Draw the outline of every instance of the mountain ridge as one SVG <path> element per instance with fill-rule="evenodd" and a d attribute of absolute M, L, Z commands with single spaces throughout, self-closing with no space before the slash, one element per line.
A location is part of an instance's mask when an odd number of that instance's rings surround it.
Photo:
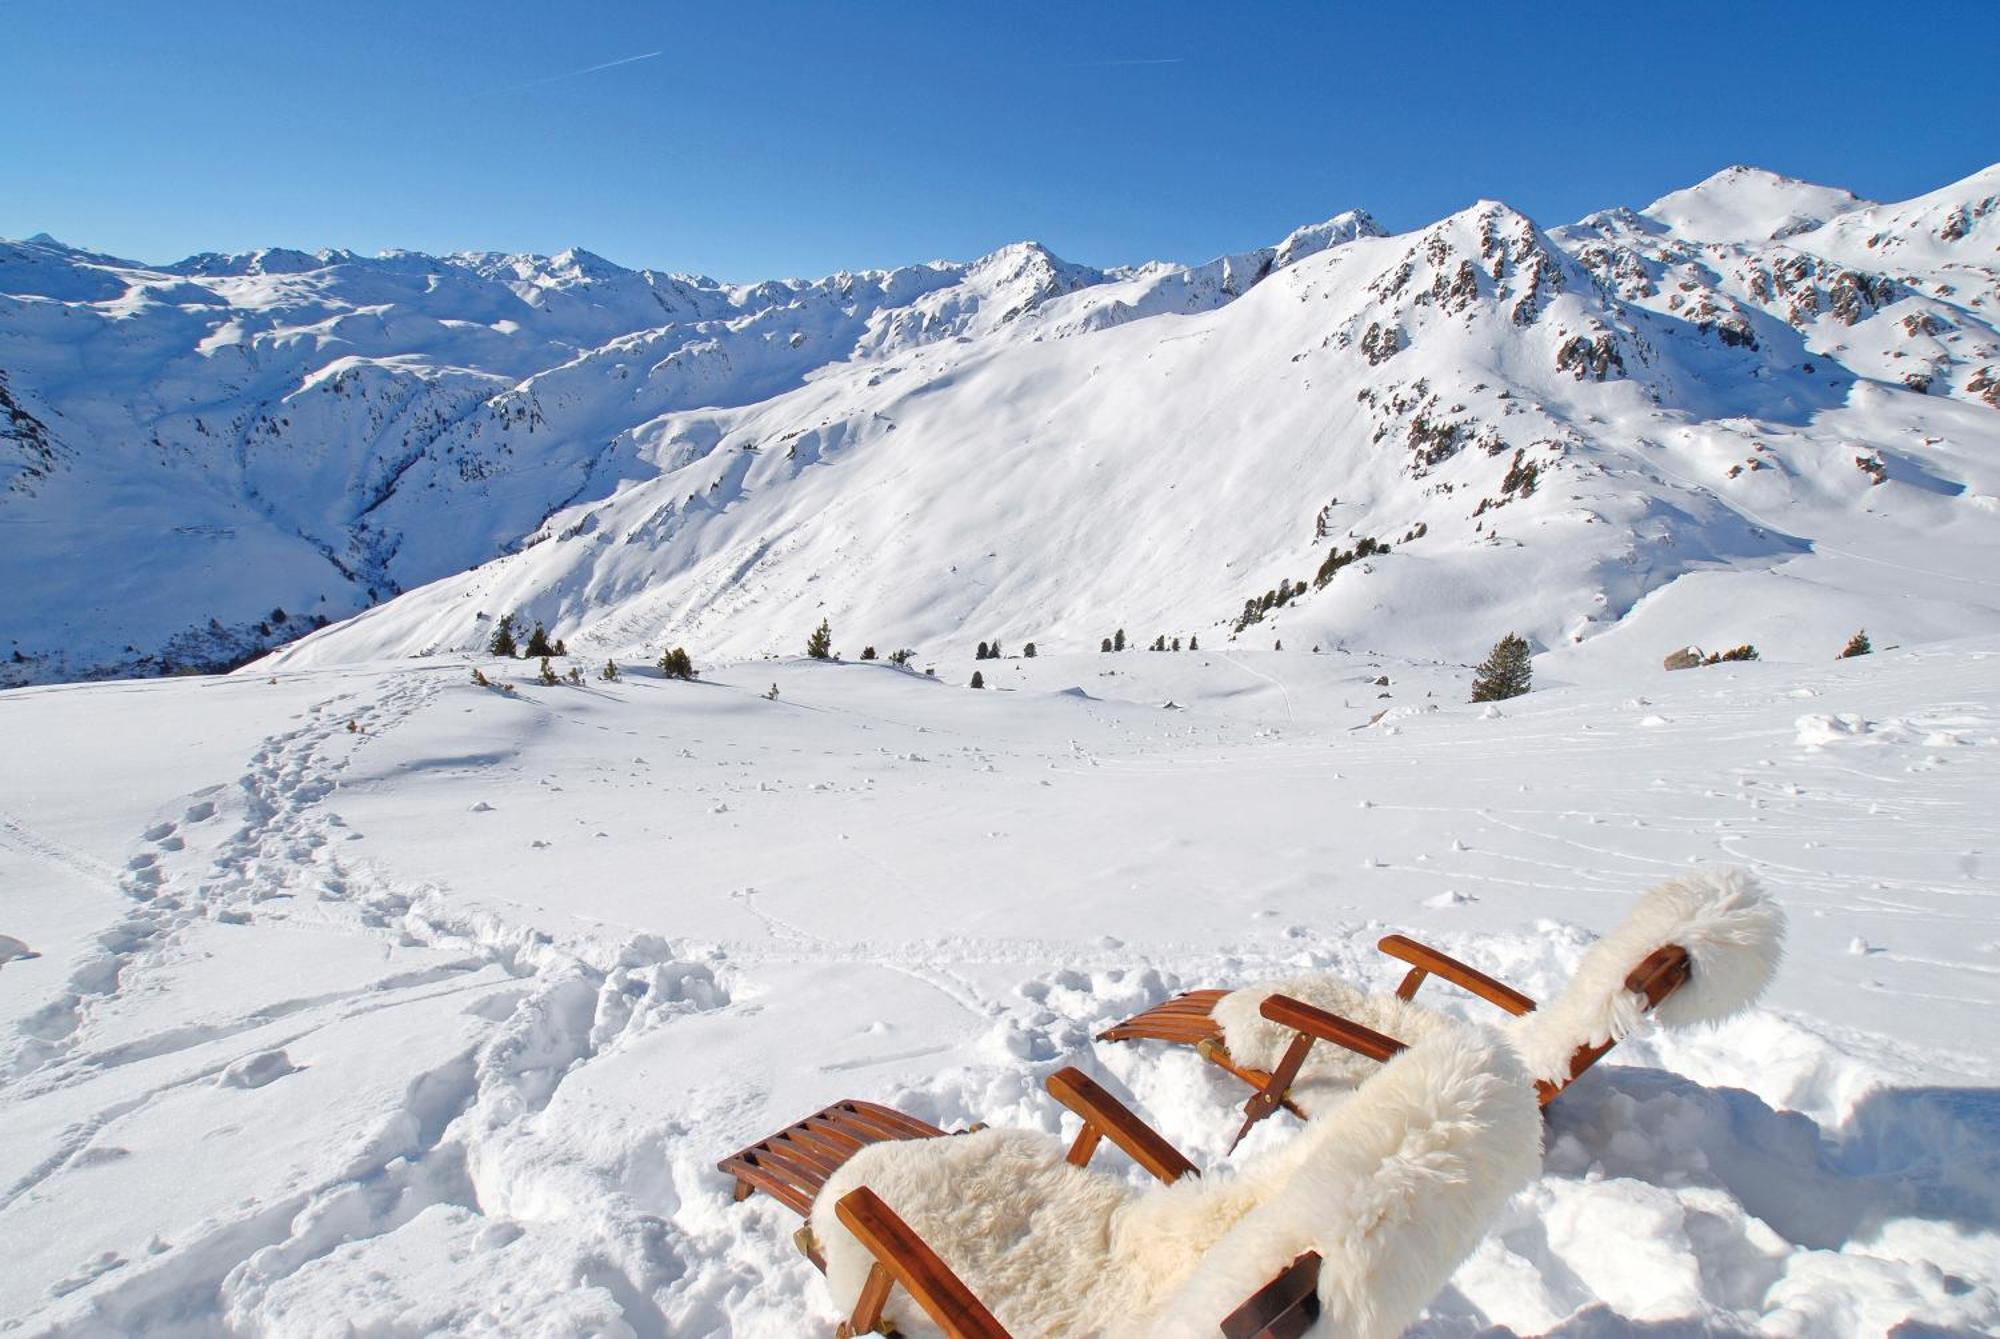
<path fill-rule="evenodd" d="M 1572 498 L 1608 532 L 1666 508 L 1678 557 L 1629 582 L 1613 571 L 1626 549 L 1542 515 L 1553 590 L 1530 620 L 1544 649 L 1594 637 L 1697 564 L 1783 564 L 1796 545 L 1746 546 L 1715 488 L 1763 488 L 1765 470 L 1823 510 L 1866 456 L 1954 527 L 1997 490 L 1982 463 L 1994 400 L 1993 168 L 1899 206 L 1861 201 L 1801 229 L 1805 204 L 1853 196 L 1736 168 L 1639 210 L 1608 210 L 1552 231 L 1495 200 L 1393 238 L 1358 210 L 1294 231 L 1275 245 L 1190 266 L 1078 267 L 1026 241 L 976 259 L 739 286 L 621 267 L 576 248 L 553 257 L 266 251 L 145 268 L 50 243 L 0 243 L 0 454 L 16 578 L 71 566 L 7 619 L 12 683 L 227 664 L 373 606 L 375 614 L 317 634 L 287 657 L 296 663 L 471 646 L 503 600 L 587 648 L 627 656 L 670 634 L 734 655 L 781 649 L 807 608 L 797 595 L 743 598 L 788 545 L 829 568 L 772 582 L 913 643 L 969 633 L 1016 597 L 1021 625 L 1079 638 L 1120 613 L 1106 574 L 1145 594 L 1131 613 L 1215 635 L 1250 601 L 1319 567 L 1269 515 L 1282 505 L 1346 540 L 1472 529 L 1430 560 L 1469 639 L 1407 612 L 1424 581 L 1374 582 L 1434 653 L 1459 655 L 1509 615 L 1522 560 L 1498 558 L 1486 522 L 1539 511 L 1520 479 L 1618 479 L 1652 448 L 1640 419 L 1661 414 L 1730 462 L 1697 488 L 1653 483 L 1638 510 L 1620 489 Z M 958 427 L 1027 415 L 1036 442 L 1089 423 L 1103 471 L 1140 481 L 1105 492 L 1177 519 L 1142 542 L 1224 555 L 1229 579 L 1177 559 L 1152 578 L 1090 544 L 1026 544 L 1037 573 L 980 596 L 941 552 L 932 592 L 876 597 L 898 583 L 852 537 L 865 528 L 840 489 L 759 463 L 774 445 L 815 465 L 844 460 L 877 497 L 934 513 L 974 550 L 989 522 L 951 498 L 1021 448 Z M 1384 614 L 1360 607 L 1359 578 L 1278 602 L 1273 624 L 1306 622 L 1313 642 L 1381 641 Z M 1016 482 L 1056 458 L 1044 444 L 992 492 L 1074 534 L 1098 481 L 1065 468 L 1066 494 Z M 1223 495 L 1244 458 L 1285 474 L 1293 490 L 1205 519 L 1164 496 L 1186 488 Z M 652 557 L 595 578 L 589 537 L 613 534 Z M 885 442 L 908 426 L 957 445 L 949 469 Z M 1206 419 L 1226 427 L 1199 452 L 1145 447 Z M 154 534 L 149 575 L 121 570 L 122 528 Z M 1882 433 L 1937 436 L 1950 443 L 1922 462 Z M 1296 440 L 1281 440 L 1241 398 L 1253 385 Z M 1801 460 L 1777 470 L 1770 429 L 1802 439 Z M 673 522 L 625 515 L 620 499 L 643 494 L 654 518 L 673 494 Z M 1220 340 L 1242 353 L 1188 360 L 1182 345 Z M 847 516 L 845 543 L 812 537 L 826 515 Z M 874 480 L 877 459 L 930 491 Z M 1179 388 L 1154 390 L 1146 365 L 1180 374 Z M 1914 520 L 1878 527 L 1896 545 Z M 1762 241 L 1735 236 L 1775 217 Z"/>

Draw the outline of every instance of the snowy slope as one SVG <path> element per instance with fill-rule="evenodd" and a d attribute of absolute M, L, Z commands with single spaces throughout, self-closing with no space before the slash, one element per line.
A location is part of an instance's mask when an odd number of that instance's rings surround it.
<path fill-rule="evenodd" d="M 1386 238 L 1360 227 L 1224 305 L 1161 314 L 1058 342 L 1037 328 L 819 371 L 806 387 L 736 410 L 664 414 L 628 435 L 657 473 L 555 515 L 514 554 L 408 595 L 286 650 L 280 664 L 313 665 L 481 645 L 501 612 L 538 620 L 586 651 L 650 660 L 668 642 L 726 655 L 794 652 L 822 616 L 849 642 L 938 654 L 983 639 L 1087 649 L 1114 631 L 1360 648 L 1471 660 L 1511 627 L 1574 668 L 1630 670 L 1690 642 L 1818 661 L 1861 625 L 1896 643 L 2000 627 L 2000 585 L 1987 576 L 2000 530 L 2000 417 L 1966 389 L 1994 337 L 1983 288 L 1940 297 L 1814 259 L 1831 277 L 1796 278 L 1811 232 L 1769 250 L 1677 239 L 1641 216 L 1598 216 L 1552 237 L 1503 204 L 1486 201 L 1418 233 Z M 1924 323 L 1951 327 L 1934 354 L 1949 373 L 1928 393 L 1884 379 Z M 1320 581 L 1324 563 L 1366 538 L 1391 548 Z M 1240 628 L 1245 603 L 1282 586 L 1291 596 Z M 1049 303 L 1043 326 L 1073 329 L 1064 308 L 1097 288 Z"/>
<path fill-rule="evenodd" d="M 335 620 L 285 662 L 316 666 L 482 644 L 496 615 L 515 611 L 594 651 L 649 659 L 666 640 L 725 655 L 791 652 L 822 615 L 850 638 L 934 653 L 987 637 L 1087 648 L 1112 631 L 1228 636 L 1251 599 L 1275 605 L 1241 635 L 1468 659 L 1510 627 L 1581 666 L 1651 664 L 1685 641 L 1816 661 L 1862 624 L 1903 643 L 2000 627 L 1992 580 L 2000 361 L 1999 168 L 1891 206 L 1739 167 L 1635 212 L 1614 210 L 1550 232 L 1496 201 L 1395 238 L 1356 212 L 1208 265 L 1092 270 L 1025 242 L 976 261 L 742 286 L 621 268 L 582 251 L 552 257 L 264 252 L 149 268 L 40 240 L 0 245 L 0 460 L 6 683 L 226 664 Z M 1364 538 L 1390 546 L 1320 584 L 1315 575 Z"/>
<path fill-rule="evenodd" d="M 1008 337 L 1060 306 L 1059 337 L 1164 310 L 1202 310 L 1230 299 L 1272 270 L 1372 224 L 1346 215 L 1264 251 L 1199 267 L 1157 266 L 1127 276 L 1070 265 L 1029 243 L 975 261 L 736 286 L 696 277 L 625 270 L 585 251 L 535 256 L 258 252 L 149 267 L 36 239 L 0 245 L 0 516 L 11 538 L 0 581 L 15 592 L 5 620 L 15 659 L 6 683 L 223 664 L 513 547 L 557 508 L 655 471 L 633 448 L 628 430 L 673 409 L 751 403 L 793 387 L 825 364 L 889 356 L 926 343 Z"/>
<path fill-rule="evenodd" d="M 1748 864 L 1790 913 L 1789 955 L 1768 1000 L 1718 1032 L 1632 1039 L 1553 1105 L 1543 1176 L 1517 1199 L 1416 1332 L 1433 1339 L 1559 1334 L 1976 1335 L 2000 1328 L 2000 960 L 1991 799 L 2000 783 L 2000 642 L 1990 637 L 1813 666 L 1739 665 L 1467 707 L 1462 669 L 1300 649 L 1057 655 L 982 663 L 994 691 L 967 691 L 968 658 L 942 660 L 936 680 L 878 665 L 750 661 L 680 685 L 637 671 L 618 683 L 540 688 L 517 662 L 474 661 L 515 694 L 475 687 L 460 657 L 305 672 L 27 689 L 0 695 L 0 720 L 15 756 L 66 760 L 0 777 L 0 971 L 0 1325 L 23 1336 L 453 1334 L 793 1336 L 832 1328 L 822 1285 L 789 1242 L 796 1220 L 767 1198 L 734 1205 L 718 1157 L 840 1096 L 890 1101 L 932 1121 L 1059 1129 L 1041 1079 L 1074 1062 L 1130 1100 L 1203 1167 L 1223 1169 L 1242 1094 L 1186 1050 L 1091 1041 L 1096 1029 L 1179 990 L 1326 968 L 1393 985 L 1375 939 L 1409 930 L 1545 999 L 1643 888 L 1697 860 Z M 1294 1134 L 1284 1116 L 1259 1126 L 1244 1155 Z"/>

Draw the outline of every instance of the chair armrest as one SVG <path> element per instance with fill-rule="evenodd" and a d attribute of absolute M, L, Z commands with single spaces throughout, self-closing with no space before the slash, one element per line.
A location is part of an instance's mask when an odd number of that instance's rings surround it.
<path fill-rule="evenodd" d="M 1378 1061 L 1386 1061 L 1407 1048 L 1405 1043 L 1288 996 L 1271 995 L 1259 1006 L 1262 1016 L 1294 1031 L 1294 1038 L 1262 1086 L 1244 1103 L 1245 1120 L 1230 1147 L 1231 1153 L 1255 1125 L 1275 1112 L 1284 1102 L 1315 1041 L 1326 1040 Z"/>
<path fill-rule="evenodd" d="M 881 1323 L 881 1309 L 888 1296 L 887 1280 L 901 1285 L 946 1334 L 961 1339 L 1009 1339 L 1006 1331 L 947 1264 L 893 1210 L 865 1185 L 840 1198 L 834 1207 L 839 1220 L 876 1259 L 854 1315 L 842 1330 L 854 1335 L 874 1333 Z"/>
<path fill-rule="evenodd" d="M 1379 941 L 1378 948 L 1386 954 L 1412 964 L 1412 968 L 1395 993 L 1404 1000 L 1412 999 L 1427 974 L 1441 977 L 1517 1016 L 1533 1011 L 1537 1007 L 1534 999 L 1441 952 L 1401 935 L 1390 935 Z"/>
<path fill-rule="evenodd" d="M 1317 1288 L 1323 1258 L 1316 1252 L 1306 1252 L 1221 1321 L 1223 1339 L 1298 1339 L 1317 1321 L 1321 1310 Z"/>
<path fill-rule="evenodd" d="M 1283 1026 L 1317 1039 L 1335 1043 L 1377 1061 L 1386 1061 L 1408 1047 L 1405 1043 L 1289 996 L 1271 995 L 1263 1001 L 1259 1011 L 1264 1017 Z"/>
<path fill-rule="evenodd" d="M 1066 1067 L 1048 1078 L 1045 1085 L 1056 1100 L 1082 1118 L 1083 1126 L 1067 1157 L 1073 1165 L 1085 1166 L 1100 1140 L 1106 1137 L 1162 1182 L 1171 1183 L 1189 1175 L 1198 1175 L 1197 1168 L 1154 1129 L 1076 1067 Z"/>

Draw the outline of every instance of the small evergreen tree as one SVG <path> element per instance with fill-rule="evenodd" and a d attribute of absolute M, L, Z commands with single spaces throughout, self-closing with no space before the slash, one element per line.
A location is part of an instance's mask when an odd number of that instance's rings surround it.
<path fill-rule="evenodd" d="M 545 658 L 559 654 L 555 647 L 550 641 L 543 625 L 538 621 L 533 628 L 525 649 L 525 655 L 531 658 L 540 657 Z"/>
<path fill-rule="evenodd" d="M 975 659 L 979 661 L 983 661 L 989 659 L 989 649 L 988 644 L 984 641 L 980 641 L 977 645 Z"/>
<path fill-rule="evenodd" d="M 1274 640 L 1274 651 L 1282 651 L 1282 639 Z"/>
<path fill-rule="evenodd" d="M 599 675 L 600 679 L 607 682 L 617 682 L 621 676 L 621 672 L 615 660 L 608 659 Z"/>
<path fill-rule="evenodd" d="M 565 640 L 558 638 L 554 643 L 554 655 L 565 658 L 568 654 Z"/>
<path fill-rule="evenodd" d="M 1122 628 L 1116 631 L 1113 641 L 1113 649 L 1118 652 L 1124 651 L 1126 646 L 1126 635 Z"/>
<path fill-rule="evenodd" d="M 985 686 L 982 673 L 978 671 L 975 671 L 970 681 L 970 687 L 974 689 L 983 689 Z"/>
<path fill-rule="evenodd" d="M 1840 654 L 1839 658 L 1851 658 L 1872 653 L 1872 643 L 1864 630 L 1859 630 L 1851 637 Z"/>
<path fill-rule="evenodd" d="M 1035 642 L 1028 642 L 1024 644 L 1023 653 L 1023 658 L 1036 658 L 1037 652 Z"/>
<path fill-rule="evenodd" d="M 1150 649 L 1155 652 L 1163 652 L 1167 649 L 1165 635 L 1162 634 L 1157 637 L 1155 642 Z"/>
<path fill-rule="evenodd" d="M 818 660 L 827 660 L 833 657 L 830 625 L 824 617 L 820 624 L 809 637 L 806 647 L 806 652 L 809 657 Z"/>
<path fill-rule="evenodd" d="M 583 686 L 584 680 L 580 666 L 572 665 L 565 676 L 569 683 L 576 686 Z"/>
<path fill-rule="evenodd" d="M 876 647 L 869 645 L 864 647 L 859 658 L 863 661 L 873 661 L 877 659 Z"/>
<path fill-rule="evenodd" d="M 510 613 L 501 616 L 489 641 L 489 653 L 496 656 L 513 658 L 519 653 L 514 635 L 515 616 Z"/>
<path fill-rule="evenodd" d="M 1198 651 L 1198 636 L 1191 635 L 1189 639 L 1189 643 L 1188 647 L 1189 651 Z"/>
<path fill-rule="evenodd" d="M 989 658 L 997 660 L 1003 658 L 1001 646 L 996 638 L 989 646 Z"/>
<path fill-rule="evenodd" d="M 1182 648 L 1180 638 L 1176 637 L 1172 641 L 1171 646 L 1171 650 L 1175 652 L 1180 652 Z"/>
<path fill-rule="evenodd" d="M 1100 649 L 1101 653 L 1110 653 L 1113 649 L 1113 643 L 1111 638 L 1107 637 L 1102 639 L 1101 645 Z"/>
<path fill-rule="evenodd" d="M 1504 700 L 1522 695 L 1530 691 L 1532 674 L 1529 649 L 1525 640 L 1510 632 L 1495 644 L 1485 661 L 1478 667 L 1472 690 L 1471 702 L 1485 702 Z"/>
<path fill-rule="evenodd" d="M 540 661 L 538 679 L 545 686 L 554 686 L 559 680 L 550 660 L 547 656 L 543 656 Z"/>
<path fill-rule="evenodd" d="M 491 682 L 476 665 L 472 670 L 472 682 L 475 686 L 490 687 Z"/>
<path fill-rule="evenodd" d="M 664 651 L 657 665 L 665 677 L 691 681 L 699 677 L 685 648 L 675 647 Z"/>
<path fill-rule="evenodd" d="M 890 654 L 888 658 L 890 662 L 901 667 L 906 667 L 913 656 L 913 650 L 906 648 L 900 648 Z"/>

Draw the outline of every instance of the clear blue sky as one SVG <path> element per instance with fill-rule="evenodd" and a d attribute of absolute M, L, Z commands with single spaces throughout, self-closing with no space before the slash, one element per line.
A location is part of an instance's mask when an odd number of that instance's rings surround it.
<path fill-rule="evenodd" d="M 1506 199 L 1550 227 L 1611 203 L 1638 205 L 1738 160 L 1891 200 L 1935 188 L 2000 158 L 2000 4 L 1988 3 L 1568 5 L 1136 4 L 590 3 L 556 6 L 450 0 L 118 4 L 78 2 L 10 6 L 0 96 L 0 236 L 36 233 L 148 260 L 265 246 L 553 251 L 579 244 L 622 263 L 748 279 L 973 255 L 1029 237 L 1078 262 L 1193 261 L 1275 240 L 1295 225 L 1361 206 L 1394 230 L 1418 226 L 1484 195 Z"/>

